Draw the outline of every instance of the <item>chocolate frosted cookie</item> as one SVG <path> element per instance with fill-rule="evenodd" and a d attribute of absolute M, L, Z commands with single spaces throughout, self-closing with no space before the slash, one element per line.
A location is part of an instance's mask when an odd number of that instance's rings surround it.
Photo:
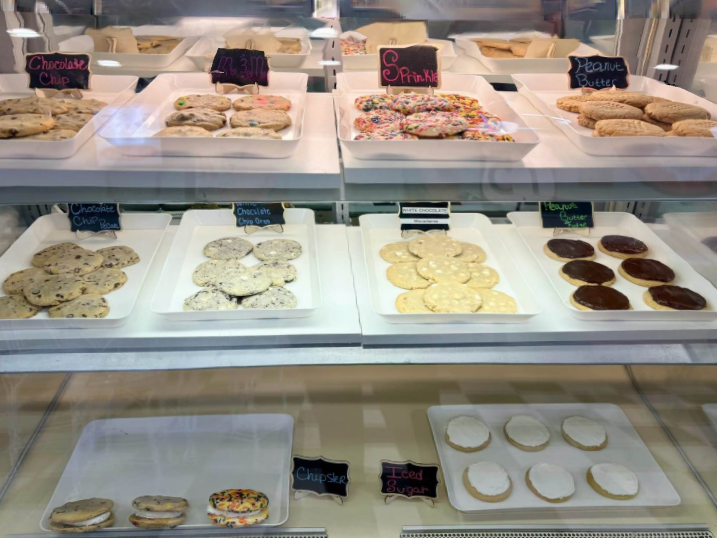
<path fill-rule="evenodd" d="M 665 310 L 669 311 L 680 310 L 691 310 L 693 311 L 706 309 L 707 303 L 703 297 L 690 289 L 671 285 L 663 285 L 659 286 L 651 287 L 645 292 L 643 297 L 647 305 L 656 310 Z"/>
<path fill-rule="evenodd" d="M 592 310 L 596 311 L 617 310 L 628 310 L 632 309 L 629 300 L 625 295 L 611 287 L 601 286 L 593 286 L 585 285 L 579 287 L 570 297 L 570 301 L 573 306 L 580 310 Z"/>
<path fill-rule="evenodd" d="M 606 254 L 619 259 L 636 258 L 644 258 L 648 252 L 648 248 L 645 243 L 637 239 L 631 237 L 618 235 L 608 235 L 601 238 L 598 243 L 598 247 L 600 251 Z"/>
<path fill-rule="evenodd" d="M 604 285 L 609 286 L 615 283 L 616 279 L 614 271 L 605 265 L 593 261 L 585 260 L 574 260 L 559 268 L 559 275 L 568 282 L 576 286 L 591 285 Z"/>
<path fill-rule="evenodd" d="M 568 262 L 574 260 L 591 260 L 595 259 L 595 251 L 593 246 L 586 242 L 581 240 L 559 239 L 550 239 L 544 247 L 544 251 L 547 256 L 558 261 Z"/>
<path fill-rule="evenodd" d="M 630 258 L 622 262 L 618 270 L 621 275 L 632 283 L 646 287 L 655 286 L 672 283 L 676 277 L 674 271 L 666 265 L 656 260 L 637 258 Z"/>

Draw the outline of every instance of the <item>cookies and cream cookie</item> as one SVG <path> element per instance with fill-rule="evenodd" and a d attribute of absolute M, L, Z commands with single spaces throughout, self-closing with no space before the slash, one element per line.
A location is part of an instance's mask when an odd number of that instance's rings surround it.
<path fill-rule="evenodd" d="M 432 283 L 420 275 L 417 270 L 417 262 L 402 262 L 391 265 L 386 272 L 387 278 L 392 284 L 403 289 L 411 290 L 428 288 Z"/>
<path fill-rule="evenodd" d="M 69 107 L 62 101 L 52 98 L 43 98 L 32 96 L 31 97 L 7 99 L 0 101 L 0 115 L 36 114 L 45 116 L 63 114 L 69 112 Z"/>
<path fill-rule="evenodd" d="M 673 123 L 671 126 L 671 135 L 683 137 L 699 137 L 714 138 L 717 133 L 717 121 L 709 120 L 683 120 Z"/>
<path fill-rule="evenodd" d="M 538 420 L 528 415 L 517 415 L 509 419 L 504 426 L 504 433 L 507 439 L 512 445 L 525 451 L 540 451 L 547 447 L 550 439 L 550 433 L 546 427 Z"/>
<path fill-rule="evenodd" d="M 679 121 L 691 119 L 704 120 L 712 119 L 709 111 L 699 106 L 670 101 L 668 102 L 660 102 L 648 104 L 645 108 L 645 114 L 651 118 L 664 123 L 672 124 Z"/>
<path fill-rule="evenodd" d="M 111 511 L 114 505 L 111 500 L 102 498 L 91 498 L 67 503 L 52 510 L 50 517 L 50 527 L 53 532 L 66 533 L 81 533 L 94 531 L 114 525 L 114 516 Z"/>
<path fill-rule="evenodd" d="M 356 129 L 361 132 L 369 132 L 377 130 L 388 131 L 401 131 L 401 122 L 404 118 L 400 113 L 390 110 L 377 110 L 363 114 L 355 118 L 353 124 Z"/>
<path fill-rule="evenodd" d="M 647 305 L 656 310 L 672 311 L 677 310 L 693 310 L 691 311 L 703 310 L 707 308 L 707 302 L 701 295 L 687 288 L 671 285 L 659 285 L 661 286 L 650 287 L 643 295 L 643 299 Z"/>
<path fill-rule="evenodd" d="M 485 502 L 500 502 L 506 499 L 511 495 L 513 487 L 511 479 L 503 467 L 496 463 L 491 461 L 481 461 L 472 464 L 464 470 L 463 477 L 463 484 L 467 491 L 474 497 Z"/>
<path fill-rule="evenodd" d="M 596 256 L 594 247 L 590 244 L 581 240 L 557 239 L 550 239 L 544 247 L 544 251 L 547 256 L 557 261 L 568 262 L 574 260 L 594 260 Z"/>
<path fill-rule="evenodd" d="M 272 280 L 272 286 L 280 287 L 285 285 L 287 283 L 296 280 L 297 272 L 295 266 L 288 262 L 280 260 L 275 260 L 271 261 L 266 261 L 251 267 L 251 270 L 262 271 L 268 274 Z"/>
<path fill-rule="evenodd" d="M 135 527 L 147 529 L 166 529 L 173 528 L 184 523 L 189 504 L 186 499 L 179 497 L 174 497 L 150 495 L 135 498 L 132 502 L 132 507 L 136 510 L 129 518 L 130 523 Z"/>
<path fill-rule="evenodd" d="M 471 274 L 471 277 L 465 284 L 473 289 L 490 289 L 499 283 L 500 279 L 498 272 L 493 268 L 483 264 L 477 263 L 469 263 L 468 268 Z"/>
<path fill-rule="evenodd" d="M 372 94 L 359 97 L 354 102 L 355 107 L 362 112 L 369 112 L 375 110 L 390 110 L 395 100 L 394 96 L 386 94 Z"/>
<path fill-rule="evenodd" d="M 571 112 L 576 113 L 580 113 L 580 105 L 584 102 L 590 100 L 590 95 L 571 95 L 560 98 L 556 101 L 556 106 L 561 109 Z"/>
<path fill-rule="evenodd" d="M 667 135 L 662 128 L 638 119 L 608 119 L 599 121 L 595 124 L 593 137 L 622 137 L 624 136 L 636 137 L 662 137 Z"/>
<path fill-rule="evenodd" d="M 48 273 L 55 275 L 67 273 L 78 275 L 84 275 L 100 268 L 105 258 L 98 252 L 93 251 L 80 248 L 82 249 L 67 250 L 61 251 L 48 258 L 43 267 Z"/>
<path fill-rule="evenodd" d="M 107 103 L 93 98 L 83 99 L 61 100 L 62 105 L 68 108 L 68 113 L 85 114 L 90 114 L 94 115 L 107 106 Z"/>
<path fill-rule="evenodd" d="M 46 132 L 53 128 L 56 124 L 55 120 L 50 116 L 37 114 L 18 114 L 10 115 L 0 116 L 0 139 L 4 139 L 22 137 Z"/>
<path fill-rule="evenodd" d="M 258 294 L 269 289 L 272 283 L 272 279 L 264 272 L 248 271 L 235 271 L 231 270 L 225 272 L 215 280 L 215 286 L 220 290 L 231 296 L 240 297 Z"/>
<path fill-rule="evenodd" d="M 631 237 L 619 235 L 608 235 L 602 237 L 598 243 L 598 249 L 602 252 L 610 256 L 621 259 L 634 258 L 644 258 L 648 252 L 648 248 L 646 244 L 640 240 Z"/>
<path fill-rule="evenodd" d="M 395 305 L 397 310 L 401 313 L 432 313 L 432 311 L 426 306 L 424 301 L 425 289 L 415 289 L 402 293 L 396 298 Z"/>
<path fill-rule="evenodd" d="M 603 286 L 582 285 L 570 295 L 570 302 L 575 308 L 585 311 L 593 310 L 597 311 L 620 310 L 632 310 L 628 297 L 611 287 Z"/>
<path fill-rule="evenodd" d="M 174 108 L 178 110 L 190 109 L 191 108 L 202 108 L 214 110 L 218 112 L 222 112 L 228 110 L 232 105 L 231 100 L 223 96 L 210 94 L 189 94 L 191 95 L 181 96 L 174 101 Z"/>
<path fill-rule="evenodd" d="M 116 245 L 118 246 L 107 247 L 99 249 L 95 251 L 103 256 L 102 268 L 113 268 L 118 269 L 128 267 L 139 263 L 140 259 L 137 253 L 130 247 L 122 245 Z"/>
<path fill-rule="evenodd" d="M 421 258 L 452 258 L 461 254 L 463 250 L 462 244 L 454 238 L 444 235 L 419 235 L 410 241 L 408 246 L 409 252 Z"/>
<path fill-rule="evenodd" d="M 200 127 L 186 126 L 176 126 L 172 127 L 168 127 L 159 131 L 152 136 L 154 137 L 214 137 L 211 133 L 205 129 Z"/>
<path fill-rule="evenodd" d="M 55 275 L 49 275 L 45 278 L 37 280 L 27 285 L 23 290 L 23 294 L 27 301 L 36 306 L 53 306 L 76 298 L 83 294 L 84 290 L 84 283 L 81 277 L 73 274 L 59 274 Z"/>
<path fill-rule="evenodd" d="M 488 258 L 485 252 L 480 246 L 469 243 L 461 242 L 462 252 L 454 258 L 457 260 L 470 263 L 473 262 L 478 263 L 482 263 Z"/>
<path fill-rule="evenodd" d="M 582 450 L 589 451 L 596 451 L 601 450 L 607 446 L 608 442 L 607 433 L 602 425 L 590 419 L 580 416 L 572 416 L 565 419 L 562 424 L 561 429 L 563 437 L 568 443 Z"/>
<path fill-rule="evenodd" d="M 165 122 L 168 127 L 177 126 L 186 126 L 199 127 L 211 131 L 219 129 L 226 125 L 226 116 L 222 113 L 212 109 L 206 108 L 190 108 L 192 109 L 181 110 L 173 113 L 166 118 Z"/>
<path fill-rule="evenodd" d="M 84 282 L 84 293 L 91 294 L 104 295 L 121 288 L 127 282 L 127 275 L 119 269 L 107 268 L 102 268 L 85 275 L 82 278 Z"/>
<path fill-rule="evenodd" d="M 479 312 L 484 313 L 503 313 L 507 314 L 512 313 L 518 313 L 518 308 L 517 303 L 514 298 L 505 293 L 491 289 L 472 288 L 481 297 L 482 303 Z"/>
<path fill-rule="evenodd" d="M 597 285 L 612 286 L 616 281 L 616 277 L 614 271 L 608 267 L 600 263 L 587 260 L 573 260 L 560 267 L 559 273 L 562 278 L 571 284 L 576 286 L 589 285 Z"/>
<path fill-rule="evenodd" d="M 264 241 L 257 244 L 254 248 L 254 254 L 256 258 L 262 261 L 288 261 L 299 257 L 302 253 L 302 247 L 300 243 L 296 241 L 288 239 L 275 239 Z"/>
<path fill-rule="evenodd" d="M 291 101 L 286 97 L 262 94 L 250 95 L 237 98 L 232 105 L 234 109 L 239 111 L 246 110 L 260 109 L 267 110 L 277 110 L 288 111 L 291 107 Z"/>
<path fill-rule="evenodd" d="M 407 133 L 423 138 L 444 138 L 455 135 L 464 131 L 470 126 L 467 120 L 456 113 L 448 112 L 422 112 L 405 117 L 401 122 L 401 128 Z"/>
<path fill-rule="evenodd" d="M 50 276 L 43 268 L 30 268 L 19 271 L 13 273 L 4 280 L 2 288 L 4 292 L 10 295 L 22 294 L 25 287 Z"/>
<path fill-rule="evenodd" d="M 281 110 L 274 110 L 259 109 L 255 110 L 240 111 L 231 116 L 230 121 L 231 128 L 248 127 L 258 127 L 277 131 L 286 128 L 292 124 L 290 116 L 285 112 Z"/>
<path fill-rule="evenodd" d="M 34 317 L 43 307 L 34 305 L 28 302 L 23 295 L 9 295 L 0 297 L 0 319 L 25 319 Z"/>
<path fill-rule="evenodd" d="M 470 280 L 471 274 L 467 264 L 452 258 L 426 258 L 418 261 L 416 265 L 416 269 L 421 276 L 433 282 L 453 282 L 462 284 Z"/>
<path fill-rule="evenodd" d="M 570 499 L 575 492 L 575 485 L 572 475 L 562 467 L 548 463 L 538 463 L 530 468 L 526 473 L 526 483 L 531 491 L 540 498 L 548 502 L 555 503 L 561 503 Z"/>
<path fill-rule="evenodd" d="M 241 306 L 246 309 L 292 309 L 297 307 L 297 298 L 292 292 L 283 287 L 273 286 L 266 291 L 244 298 L 241 302 Z"/>
<path fill-rule="evenodd" d="M 68 140 L 75 137 L 77 135 L 76 131 L 65 129 L 52 129 L 52 130 L 42 133 L 31 135 L 17 139 L 15 140 L 34 140 L 57 141 Z"/>
<path fill-rule="evenodd" d="M 608 498 L 618 500 L 628 500 L 636 497 L 639 492 L 639 481 L 637 476 L 629 469 L 621 464 L 607 463 L 602 463 L 591 466 L 587 473 L 587 481 L 593 489 L 601 495 Z"/>
<path fill-rule="evenodd" d="M 452 313 L 472 313 L 477 311 L 481 307 L 482 301 L 481 296 L 474 290 L 464 284 L 452 283 L 435 283 L 427 288 L 424 297 L 424 302 L 433 312 Z"/>
<path fill-rule="evenodd" d="M 205 288 L 185 299 L 183 303 L 183 311 L 201 311 L 210 310 L 214 311 L 223 310 L 236 310 L 238 307 L 238 301 L 236 297 L 233 297 L 218 289 L 214 288 Z"/>
<path fill-rule="evenodd" d="M 645 258 L 628 258 L 623 261 L 618 268 L 618 273 L 629 281 L 640 286 L 649 287 L 665 284 L 670 284 L 675 281 L 676 276 L 674 272 L 671 268 L 659 261 Z"/>
<path fill-rule="evenodd" d="M 76 298 L 70 301 L 51 307 L 48 312 L 50 318 L 104 318 L 109 314 L 110 310 L 109 304 L 105 298 L 99 295 L 93 294 L 87 294 Z"/>
<path fill-rule="evenodd" d="M 202 287 L 215 285 L 215 281 L 225 272 L 229 270 L 248 271 L 247 267 L 235 259 L 212 259 L 199 265 L 194 271 L 192 277 L 193 283 Z"/>
<path fill-rule="evenodd" d="M 482 450 L 490 443 L 491 437 L 490 431 L 484 422 L 474 417 L 466 416 L 460 416 L 451 420 L 448 425 L 445 434 L 445 439 L 448 445 L 459 451 L 466 452 L 476 452 Z"/>
<path fill-rule="evenodd" d="M 212 241 L 205 246 L 202 253 L 209 258 L 220 260 L 240 259 L 251 253 L 254 248 L 252 243 L 240 237 L 227 237 Z"/>
<path fill-rule="evenodd" d="M 390 263 L 396 263 L 421 260 L 420 258 L 411 253 L 408 249 L 409 242 L 402 241 L 400 242 L 390 243 L 381 248 L 379 255 L 386 261 Z"/>
<path fill-rule="evenodd" d="M 255 127 L 241 127 L 239 128 L 233 128 L 216 135 L 217 138 L 246 138 L 253 139 L 276 140 L 281 140 L 282 136 L 272 130 Z"/>
<path fill-rule="evenodd" d="M 210 496 L 207 510 L 210 521 L 216 526 L 234 528 L 250 526 L 264 521 L 269 516 L 269 499 L 265 494 L 255 490 L 247 489 L 229 489 L 214 493 Z"/>
<path fill-rule="evenodd" d="M 54 119 L 56 123 L 54 129 L 68 130 L 78 132 L 94 117 L 92 114 L 74 113 L 67 113 L 56 116 Z"/>
<path fill-rule="evenodd" d="M 71 242 L 63 242 L 47 247 L 36 253 L 34 255 L 32 259 L 32 264 L 36 267 L 42 268 L 50 258 L 57 254 L 66 250 L 72 250 L 77 249 L 84 250 L 78 245 Z"/>

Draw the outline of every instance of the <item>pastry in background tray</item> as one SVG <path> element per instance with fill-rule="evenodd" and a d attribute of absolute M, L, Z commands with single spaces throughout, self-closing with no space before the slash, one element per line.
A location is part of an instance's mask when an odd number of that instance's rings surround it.
<path fill-rule="evenodd" d="M 241 127 L 237 128 L 233 128 L 215 135 L 218 138 L 237 138 L 271 140 L 280 140 L 284 138 L 273 130 L 254 127 Z"/>
<path fill-rule="evenodd" d="M 663 263 L 656 260 L 640 258 L 630 258 L 623 261 L 618 268 L 619 274 L 629 281 L 640 286 L 646 287 L 657 286 L 674 282 L 676 276 L 673 270 Z"/>
<path fill-rule="evenodd" d="M 585 285 L 580 287 L 570 295 L 570 303 L 577 309 L 585 311 L 591 311 L 632 310 L 629 300 L 625 295 L 611 287 L 603 286 L 595 286 Z"/>
<path fill-rule="evenodd" d="M 508 314 L 517 313 L 518 311 L 517 303 L 514 298 L 502 292 L 496 290 L 484 288 L 477 288 L 473 287 L 472 289 L 481 297 L 482 302 L 478 312 L 485 313 L 499 313 Z"/>
<path fill-rule="evenodd" d="M 140 54 L 170 54 L 181 42 L 183 38 L 176 38 L 168 36 L 136 36 L 137 47 Z"/>
<path fill-rule="evenodd" d="M 53 128 L 56 124 L 55 120 L 49 116 L 38 114 L 17 114 L 15 115 L 8 115 L 0 116 L 0 139 L 18 138 L 46 132 Z"/>
<path fill-rule="evenodd" d="M 189 94 L 191 95 L 181 96 L 176 99 L 174 103 L 174 108 L 178 110 L 182 110 L 194 108 L 201 108 L 214 110 L 218 112 L 222 112 L 228 110 L 232 104 L 231 100 L 223 96 L 211 94 Z"/>
<path fill-rule="evenodd" d="M 562 503 L 567 501 L 572 497 L 575 492 L 575 485 L 572 475 L 562 467 L 548 463 L 538 463 L 530 468 L 526 473 L 525 481 L 528 487 L 535 495 L 544 500 L 551 503 Z"/>
<path fill-rule="evenodd" d="M 176 126 L 187 126 L 200 127 L 209 131 L 213 131 L 221 128 L 226 125 L 226 116 L 222 113 L 212 109 L 206 108 L 190 108 L 192 109 L 181 110 L 173 113 L 166 118 L 165 122 L 169 127 Z"/>
<path fill-rule="evenodd" d="M 671 285 L 659 285 L 661 286 L 650 287 L 643 295 L 643 299 L 647 305 L 656 310 L 670 311 L 681 310 L 699 311 L 707 309 L 707 302 L 701 295 L 687 288 Z"/>
<path fill-rule="evenodd" d="M 447 444 L 458 451 L 470 453 L 479 451 L 487 447 L 491 439 L 491 435 L 490 431 L 484 422 L 474 417 L 466 416 L 461 416 L 451 419 L 445 431 L 445 439 Z"/>
<path fill-rule="evenodd" d="M 257 109 L 268 110 L 279 110 L 288 111 L 291 107 L 291 101 L 285 97 L 262 94 L 250 95 L 237 98 L 232 105 L 235 110 L 253 110 Z"/>
<path fill-rule="evenodd" d="M 717 121 L 709 120 L 682 120 L 672 124 L 668 136 L 691 137 L 697 137 L 714 138 L 717 133 Z"/>
<path fill-rule="evenodd" d="M 453 106 L 450 100 L 442 95 L 432 95 L 413 93 L 403 93 L 396 96 L 392 105 L 392 109 L 405 115 L 427 112 L 445 112 L 453 110 Z"/>
<path fill-rule="evenodd" d="M 291 125 L 292 121 L 289 115 L 284 110 L 276 110 L 258 109 L 256 110 L 239 111 L 232 115 L 230 119 L 230 124 L 232 128 L 245 127 L 258 127 L 277 131 L 285 128 Z"/>
<path fill-rule="evenodd" d="M 208 131 L 200 127 L 184 126 L 178 126 L 174 127 L 169 127 L 161 130 L 154 134 L 153 137 L 212 137 L 213 135 Z"/>
<path fill-rule="evenodd" d="M 354 119 L 354 126 L 358 131 L 365 132 L 370 132 L 378 130 L 384 131 L 399 132 L 403 130 L 401 124 L 403 117 L 400 113 L 389 110 L 376 110 L 359 116 Z"/>
<path fill-rule="evenodd" d="M 109 314 L 110 308 L 107 299 L 99 295 L 93 294 L 86 294 L 64 303 L 51 307 L 48 311 L 49 318 L 104 318 Z"/>
<path fill-rule="evenodd" d="M 269 515 L 269 500 L 265 494 L 251 489 L 229 489 L 214 493 L 209 497 L 208 516 L 212 524 L 221 527 L 235 528 L 251 526 L 265 521 Z"/>
<path fill-rule="evenodd" d="M 476 141 L 508 142 L 516 142 L 510 134 L 502 133 L 489 129 L 483 129 L 469 128 L 460 135 L 463 140 Z"/>
<path fill-rule="evenodd" d="M 147 529 L 170 529 L 182 524 L 186 519 L 186 512 L 190 506 L 188 502 L 185 498 L 152 495 L 136 497 L 132 502 L 132 506 L 136 511 L 129 518 L 130 523 L 135 527 Z"/>
<path fill-rule="evenodd" d="M 342 55 L 352 56 L 359 55 L 367 55 L 366 44 L 366 39 L 359 40 L 353 37 L 354 36 L 349 36 L 348 38 L 340 40 L 340 44 Z"/>
<path fill-rule="evenodd" d="M 80 533 L 96 531 L 113 525 L 115 520 L 112 511 L 114 504 L 112 500 L 100 498 L 91 498 L 67 503 L 59 507 L 54 508 L 50 516 L 50 527 L 52 531 L 63 533 Z"/>
<path fill-rule="evenodd" d="M 432 284 L 426 291 L 424 295 L 424 302 L 433 312 L 448 313 L 472 313 L 477 311 L 481 307 L 482 301 L 481 296 L 473 289 L 463 284 L 449 282 Z"/>
<path fill-rule="evenodd" d="M 68 108 L 68 113 L 85 114 L 96 114 L 105 107 L 107 106 L 107 103 L 93 98 L 88 98 L 86 99 L 62 100 L 61 103 Z"/>
<path fill-rule="evenodd" d="M 512 482 L 504 468 L 495 462 L 489 461 L 481 461 L 472 464 L 465 469 L 462 477 L 464 486 L 469 493 L 474 497 L 482 501 L 494 503 L 503 501 L 511 495 L 513 487 Z"/>
<path fill-rule="evenodd" d="M 402 293 L 396 298 L 395 305 L 399 313 L 432 313 L 432 311 L 426 306 L 424 301 L 425 289 L 415 289 Z"/>
<path fill-rule="evenodd" d="M 596 451 L 601 450 L 607 446 L 608 442 L 608 438 L 604 428 L 601 424 L 587 418 L 580 416 L 573 416 L 565 419 L 562 424 L 561 429 L 563 437 L 568 443 L 577 448 L 587 451 Z"/>
<path fill-rule="evenodd" d="M 591 244 L 581 240 L 559 239 L 551 239 L 546 244 L 543 249 L 546 255 L 551 258 L 558 261 L 567 262 L 574 260 L 594 260 L 596 256 L 594 248 Z"/>
<path fill-rule="evenodd" d="M 576 286 L 591 285 L 597 285 L 610 286 L 614 284 L 616 280 L 615 271 L 604 265 L 593 261 L 585 260 L 573 260 L 562 266 L 559 270 L 560 276 L 568 282 Z"/>
<path fill-rule="evenodd" d="M 15 98 L 0 100 L 0 115 L 34 114 L 38 114 L 46 116 L 67 113 L 70 109 L 63 101 L 56 99 L 31 96 L 23 98 Z"/>
<path fill-rule="evenodd" d="M 621 259 L 634 258 L 644 258 L 648 253 L 648 248 L 645 243 L 637 239 L 631 237 L 619 235 L 605 235 L 598 242 L 598 249 L 602 252 L 610 256 Z"/>
<path fill-rule="evenodd" d="M 292 309 L 297 307 L 297 300 L 295 295 L 290 291 L 283 287 L 275 286 L 271 286 L 268 290 L 242 299 L 241 306 L 246 309 Z"/>
<path fill-rule="evenodd" d="M 545 449 L 548 445 L 550 438 L 550 434 L 547 428 L 539 421 L 533 417 L 528 415 L 517 415 L 510 418 L 504 426 L 504 433 L 510 444 L 524 451 L 535 452 Z"/>
<path fill-rule="evenodd" d="M 355 107 L 362 112 L 370 112 L 374 110 L 391 110 L 395 100 L 394 96 L 386 94 L 373 94 L 369 95 L 365 95 L 357 98 L 354 102 Z"/>
<path fill-rule="evenodd" d="M 593 135 L 595 137 L 621 137 L 625 136 L 650 137 L 660 137 L 667 136 L 663 128 L 646 122 L 641 120 L 620 119 L 599 120 L 595 125 Z"/>
<path fill-rule="evenodd" d="M 183 311 L 202 311 L 209 310 L 213 311 L 228 310 L 236 310 L 238 307 L 238 299 L 216 288 L 207 288 L 201 290 L 184 300 L 183 307 Z"/>
<path fill-rule="evenodd" d="M 10 295 L 6 296 L 0 297 L 0 319 L 25 319 L 33 317 L 42 309 L 42 307 L 33 305 L 26 300 L 23 295 Z"/>
<path fill-rule="evenodd" d="M 591 466 L 587 473 L 587 481 L 593 489 L 601 495 L 608 498 L 618 500 L 628 500 L 636 497 L 639 491 L 639 484 L 638 477 L 630 470 L 626 467 L 620 464 L 608 463 L 602 463 Z"/>

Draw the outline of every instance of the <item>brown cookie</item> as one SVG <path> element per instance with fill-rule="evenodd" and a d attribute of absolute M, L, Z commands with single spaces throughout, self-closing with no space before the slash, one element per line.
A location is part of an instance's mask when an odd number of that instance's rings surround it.
<path fill-rule="evenodd" d="M 665 136 L 665 131 L 661 128 L 639 120 L 617 119 L 601 120 L 597 122 L 593 136 L 597 137 L 646 136 L 660 137 Z"/>
<path fill-rule="evenodd" d="M 717 121 L 709 120 L 682 120 L 672 124 L 672 136 L 689 137 L 699 137 L 714 138 L 717 131 Z"/>
<path fill-rule="evenodd" d="M 645 113 L 641 119 L 641 120 L 648 123 L 659 127 L 668 133 L 672 128 L 672 124 L 659 121 L 651 118 Z"/>
<path fill-rule="evenodd" d="M 598 121 L 580 114 L 577 119 L 577 123 L 582 126 L 587 128 L 594 129 L 596 125 L 597 122 Z"/>
<path fill-rule="evenodd" d="M 595 120 L 618 119 L 632 119 L 637 120 L 642 118 L 643 114 L 641 109 L 628 105 L 617 102 L 605 101 L 588 101 L 580 104 L 580 113 L 584 116 Z"/>
<path fill-rule="evenodd" d="M 607 101 L 620 103 L 642 109 L 647 105 L 655 101 L 652 97 L 642 93 L 627 91 L 607 91 L 605 92 L 595 92 L 590 95 L 590 100 L 597 101 Z"/>
<path fill-rule="evenodd" d="M 580 112 L 579 108 L 581 103 L 588 101 L 591 97 L 588 95 L 572 95 L 559 98 L 556 102 L 556 106 L 561 109 L 571 112 L 576 113 Z"/>
<path fill-rule="evenodd" d="M 698 106 L 674 102 L 659 102 L 650 104 L 645 107 L 645 113 L 651 118 L 658 121 L 671 124 L 682 120 L 693 119 L 700 119 L 707 120 L 711 119 L 711 114 L 706 110 Z"/>

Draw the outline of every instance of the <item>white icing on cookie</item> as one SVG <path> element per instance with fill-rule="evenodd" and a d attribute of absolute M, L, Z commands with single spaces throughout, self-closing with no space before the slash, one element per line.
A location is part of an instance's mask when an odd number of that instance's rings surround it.
<path fill-rule="evenodd" d="M 510 487 L 511 483 L 508 475 L 503 467 L 496 463 L 491 461 L 483 461 L 472 464 L 468 467 L 468 480 L 472 487 L 482 495 L 494 497 L 504 494 Z"/>
<path fill-rule="evenodd" d="M 588 447 L 596 447 L 602 445 L 607 438 L 605 430 L 602 425 L 594 421 L 581 416 L 573 416 L 563 420 L 562 428 L 565 434 L 573 440 L 581 445 Z"/>
<path fill-rule="evenodd" d="M 550 433 L 544 425 L 533 417 L 525 415 L 516 415 L 509 420 L 504 427 L 507 434 L 512 440 L 521 445 L 529 447 L 535 447 L 543 445 L 549 441 Z"/>
<path fill-rule="evenodd" d="M 451 420 L 448 425 L 447 430 L 448 439 L 455 445 L 465 448 L 475 448 L 483 445 L 488 441 L 490 434 L 488 427 L 481 421 L 473 417 L 465 416 L 461 416 Z"/>
<path fill-rule="evenodd" d="M 639 485 L 637 476 L 630 470 L 624 466 L 619 464 L 602 463 L 594 465 L 590 468 L 590 472 L 595 482 L 601 488 L 611 495 L 617 495 L 621 496 L 626 495 L 634 496 L 638 493 Z"/>
<path fill-rule="evenodd" d="M 575 487 L 573 477 L 568 471 L 559 466 L 547 463 L 538 463 L 529 469 L 528 476 L 535 490 L 542 496 L 548 499 L 555 500 L 563 499 L 569 497 L 575 493 Z"/>

